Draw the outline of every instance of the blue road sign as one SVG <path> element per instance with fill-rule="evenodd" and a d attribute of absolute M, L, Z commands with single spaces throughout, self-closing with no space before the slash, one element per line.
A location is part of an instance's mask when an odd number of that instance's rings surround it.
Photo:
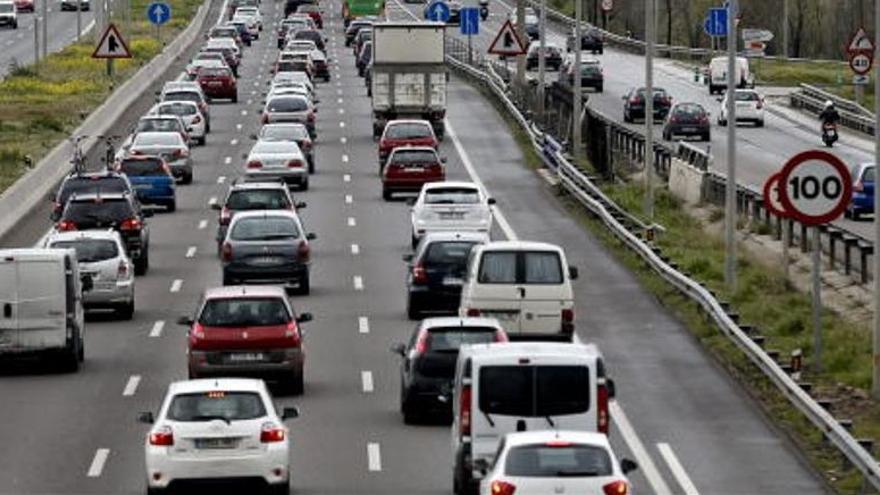
<path fill-rule="evenodd" d="M 462 35 L 479 35 L 479 8 L 471 7 L 466 8 L 461 8 L 460 13 L 460 31 Z"/>
<path fill-rule="evenodd" d="M 171 7 L 167 3 L 159 2 L 153 2 L 148 5 L 147 10 L 147 16 L 151 23 L 157 25 L 161 25 L 169 21 L 171 17 Z"/>
<path fill-rule="evenodd" d="M 450 19 L 450 10 L 447 4 L 441 0 L 436 0 L 427 7 L 426 14 L 427 21 L 446 22 Z"/>
<path fill-rule="evenodd" d="M 722 37 L 727 35 L 728 9 L 721 7 L 723 8 L 710 8 L 708 17 L 706 19 L 704 25 L 704 29 L 707 35 L 711 36 Z"/>

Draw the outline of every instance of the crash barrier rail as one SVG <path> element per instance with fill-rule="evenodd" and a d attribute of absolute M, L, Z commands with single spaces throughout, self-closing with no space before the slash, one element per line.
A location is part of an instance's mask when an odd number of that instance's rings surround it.
<path fill-rule="evenodd" d="M 137 72 L 121 85 L 70 134 L 74 136 L 101 136 L 113 133 L 119 119 L 146 93 L 151 86 L 164 77 L 166 72 L 185 52 L 197 38 L 205 23 L 214 0 L 208 0 L 201 5 L 187 28 L 172 42 L 164 47 L 163 51 L 141 67 Z M 38 208 L 71 170 L 70 158 L 75 153 L 75 144 L 69 140 L 64 140 L 56 146 L 40 161 L 0 195 L 0 240 L 8 235 L 17 224 Z M 102 140 L 90 139 L 82 143 L 82 154 L 87 157 L 104 144 Z"/>
<path fill-rule="evenodd" d="M 841 118 L 841 124 L 847 127 L 870 135 L 874 134 L 875 120 L 874 113 L 856 103 L 807 84 L 800 84 L 800 90 L 791 93 L 790 98 L 791 107 L 798 108 L 817 115 L 822 112 L 826 101 L 834 101 Z"/>
<path fill-rule="evenodd" d="M 632 223 L 621 216 L 621 210 L 580 170 L 569 162 L 562 152 L 562 146 L 525 117 L 508 93 L 509 87 L 498 83 L 493 64 L 468 65 L 465 58 L 456 58 L 460 51 L 448 50 L 446 58 L 453 69 L 485 86 L 530 137 L 531 143 L 547 166 L 555 171 L 562 187 L 594 215 L 622 242 L 635 253 L 657 274 L 699 305 L 718 327 L 810 422 L 821 431 L 825 439 L 837 448 L 841 454 L 845 467 L 854 466 L 862 473 L 865 486 L 880 488 L 880 466 L 872 455 L 873 441 L 869 439 L 857 439 L 850 433 L 852 420 L 838 420 L 830 413 L 831 403 L 815 399 L 808 393 L 813 389 L 811 384 L 799 381 L 802 358 L 799 350 L 792 354 L 790 364 L 779 364 L 779 351 L 763 349 L 767 341 L 754 327 L 740 324 L 738 314 L 729 311 L 729 305 L 717 300 L 712 292 L 684 274 L 655 246 L 649 243 L 654 226 Z"/>

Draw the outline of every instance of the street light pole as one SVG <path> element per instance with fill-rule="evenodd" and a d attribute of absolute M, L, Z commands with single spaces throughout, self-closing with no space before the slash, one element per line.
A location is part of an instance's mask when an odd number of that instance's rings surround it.
<path fill-rule="evenodd" d="M 783 22 L 783 56 L 788 57 L 789 53 L 789 22 L 788 18 L 789 10 L 789 0 L 783 0 L 783 14 L 782 18 Z"/>
<path fill-rule="evenodd" d="M 653 93 L 653 65 L 655 38 L 655 0 L 645 0 L 645 39 L 646 43 L 645 64 L 645 149 L 644 154 L 645 194 L 645 213 L 649 221 L 653 221 L 654 217 L 654 127 L 653 114 L 654 110 Z"/>
<path fill-rule="evenodd" d="M 572 153 L 577 160 L 581 146 L 581 130 L 580 121 L 582 97 L 582 73 L 581 69 L 582 51 L 582 37 L 581 28 L 583 12 L 583 0 L 575 0 L 575 16 L 576 20 L 574 32 L 574 39 L 573 44 L 575 52 L 574 57 L 574 63 L 571 70 L 573 75 L 572 86 L 573 103 L 572 108 Z"/>
<path fill-rule="evenodd" d="M 726 247 L 725 266 L 725 281 L 729 290 L 734 291 L 736 287 L 736 241 L 735 232 L 737 220 L 736 205 L 737 184 L 736 179 L 736 116 L 735 97 L 737 68 L 738 62 L 736 56 L 737 41 L 736 24 L 735 18 L 737 14 L 737 0 L 729 0 L 729 4 L 727 16 L 727 42 L 728 56 L 727 79 L 726 110 L 727 138 L 727 170 L 725 210 L 725 243 Z"/>
<path fill-rule="evenodd" d="M 873 344 L 872 395 L 875 399 L 880 397 L 880 282 L 880 254 L 876 254 L 872 257 L 874 284 L 873 298 L 874 302 L 873 337 Z M 880 121 L 880 82 L 880 65 L 875 64 L 874 76 L 875 100 L 875 123 Z M 877 61 L 880 52 L 880 0 L 875 0 L 875 51 L 874 57 Z M 875 201 L 874 210 L 875 219 L 874 224 L 874 245 L 880 247 L 880 201 Z M 875 146 L 875 164 L 880 163 L 880 132 L 874 132 Z"/>
<path fill-rule="evenodd" d="M 517 91 L 516 93 L 521 102 L 525 92 L 525 62 L 526 64 L 525 55 L 521 54 L 516 56 L 517 82 Z M 516 8 L 517 24 L 516 29 L 521 40 L 527 40 L 525 28 L 525 0 L 517 0 L 517 10 Z"/>
<path fill-rule="evenodd" d="M 45 58 L 47 55 L 47 41 L 48 11 L 48 6 L 49 0 L 42 0 L 42 4 L 41 8 L 42 12 L 42 23 L 41 28 L 42 40 L 42 58 Z"/>
<path fill-rule="evenodd" d="M 539 105 L 538 109 L 539 117 L 539 122 L 544 122 L 545 100 L 545 84 L 546 56 L 545 52 L 546 46 L 546 0 L 541 0 L 540 24 L 539 39 L 539 57 L 538 62 L 539 74 L 538 87 Z"/>

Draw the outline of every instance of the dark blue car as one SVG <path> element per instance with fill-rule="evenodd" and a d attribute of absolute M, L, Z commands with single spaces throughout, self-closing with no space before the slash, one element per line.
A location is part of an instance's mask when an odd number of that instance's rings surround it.
<path fill-rule="evenodd" d="M 852 220 L 858 220 L 862 213 L 874 213 L 875 189 L 875 167 L 873 163 L 863 163 L 851 167 L 851 174 L 853 182 L 853 193 L 851 201 L 846 213 Z"/>
<path fill-rule="evenodd" d="M 153 156 L 133 156 L 121 160 L 118 166 L 118 171 L 125 174 L 131 183 L 141 204 L 147 204 L 163 206 L 170 212 L 176 211 L 176 194 L 174 178 L 169 167 L 161 158 Z"/>

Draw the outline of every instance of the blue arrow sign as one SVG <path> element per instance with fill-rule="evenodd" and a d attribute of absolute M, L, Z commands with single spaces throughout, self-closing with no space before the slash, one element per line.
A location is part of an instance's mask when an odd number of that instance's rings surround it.
<path fill-rule="evenodd" d="M 436 0 L 429 5 L 426 10 L 426 19 L 430 21 L 441 22 L 445 23 L 449 20 L 450 14 L 450 10 L 448 6 L 444 1 Z"/>
<path fill-rule="evenodd" d="M 479 8 L 471 7 L 460 9 L 460 31 L 462 35 L 479 35 Z"/>
<path fill-rule="evenodd" d="M 147 10 L 147 16 L 150 22 L 155 25 L 161 25 L 169 21 L 171 17 L 171 7 L 167 3 L 159 2 L 153 2 L 148 5 Z"/>
<path fill-rule="evenodd" d="M 708 17 L 706 19 L 704 25 L 704 29 L 707 35 L 719 37 L 727 36 L 728 9 L 724 8 L 710 8 Z"/>

